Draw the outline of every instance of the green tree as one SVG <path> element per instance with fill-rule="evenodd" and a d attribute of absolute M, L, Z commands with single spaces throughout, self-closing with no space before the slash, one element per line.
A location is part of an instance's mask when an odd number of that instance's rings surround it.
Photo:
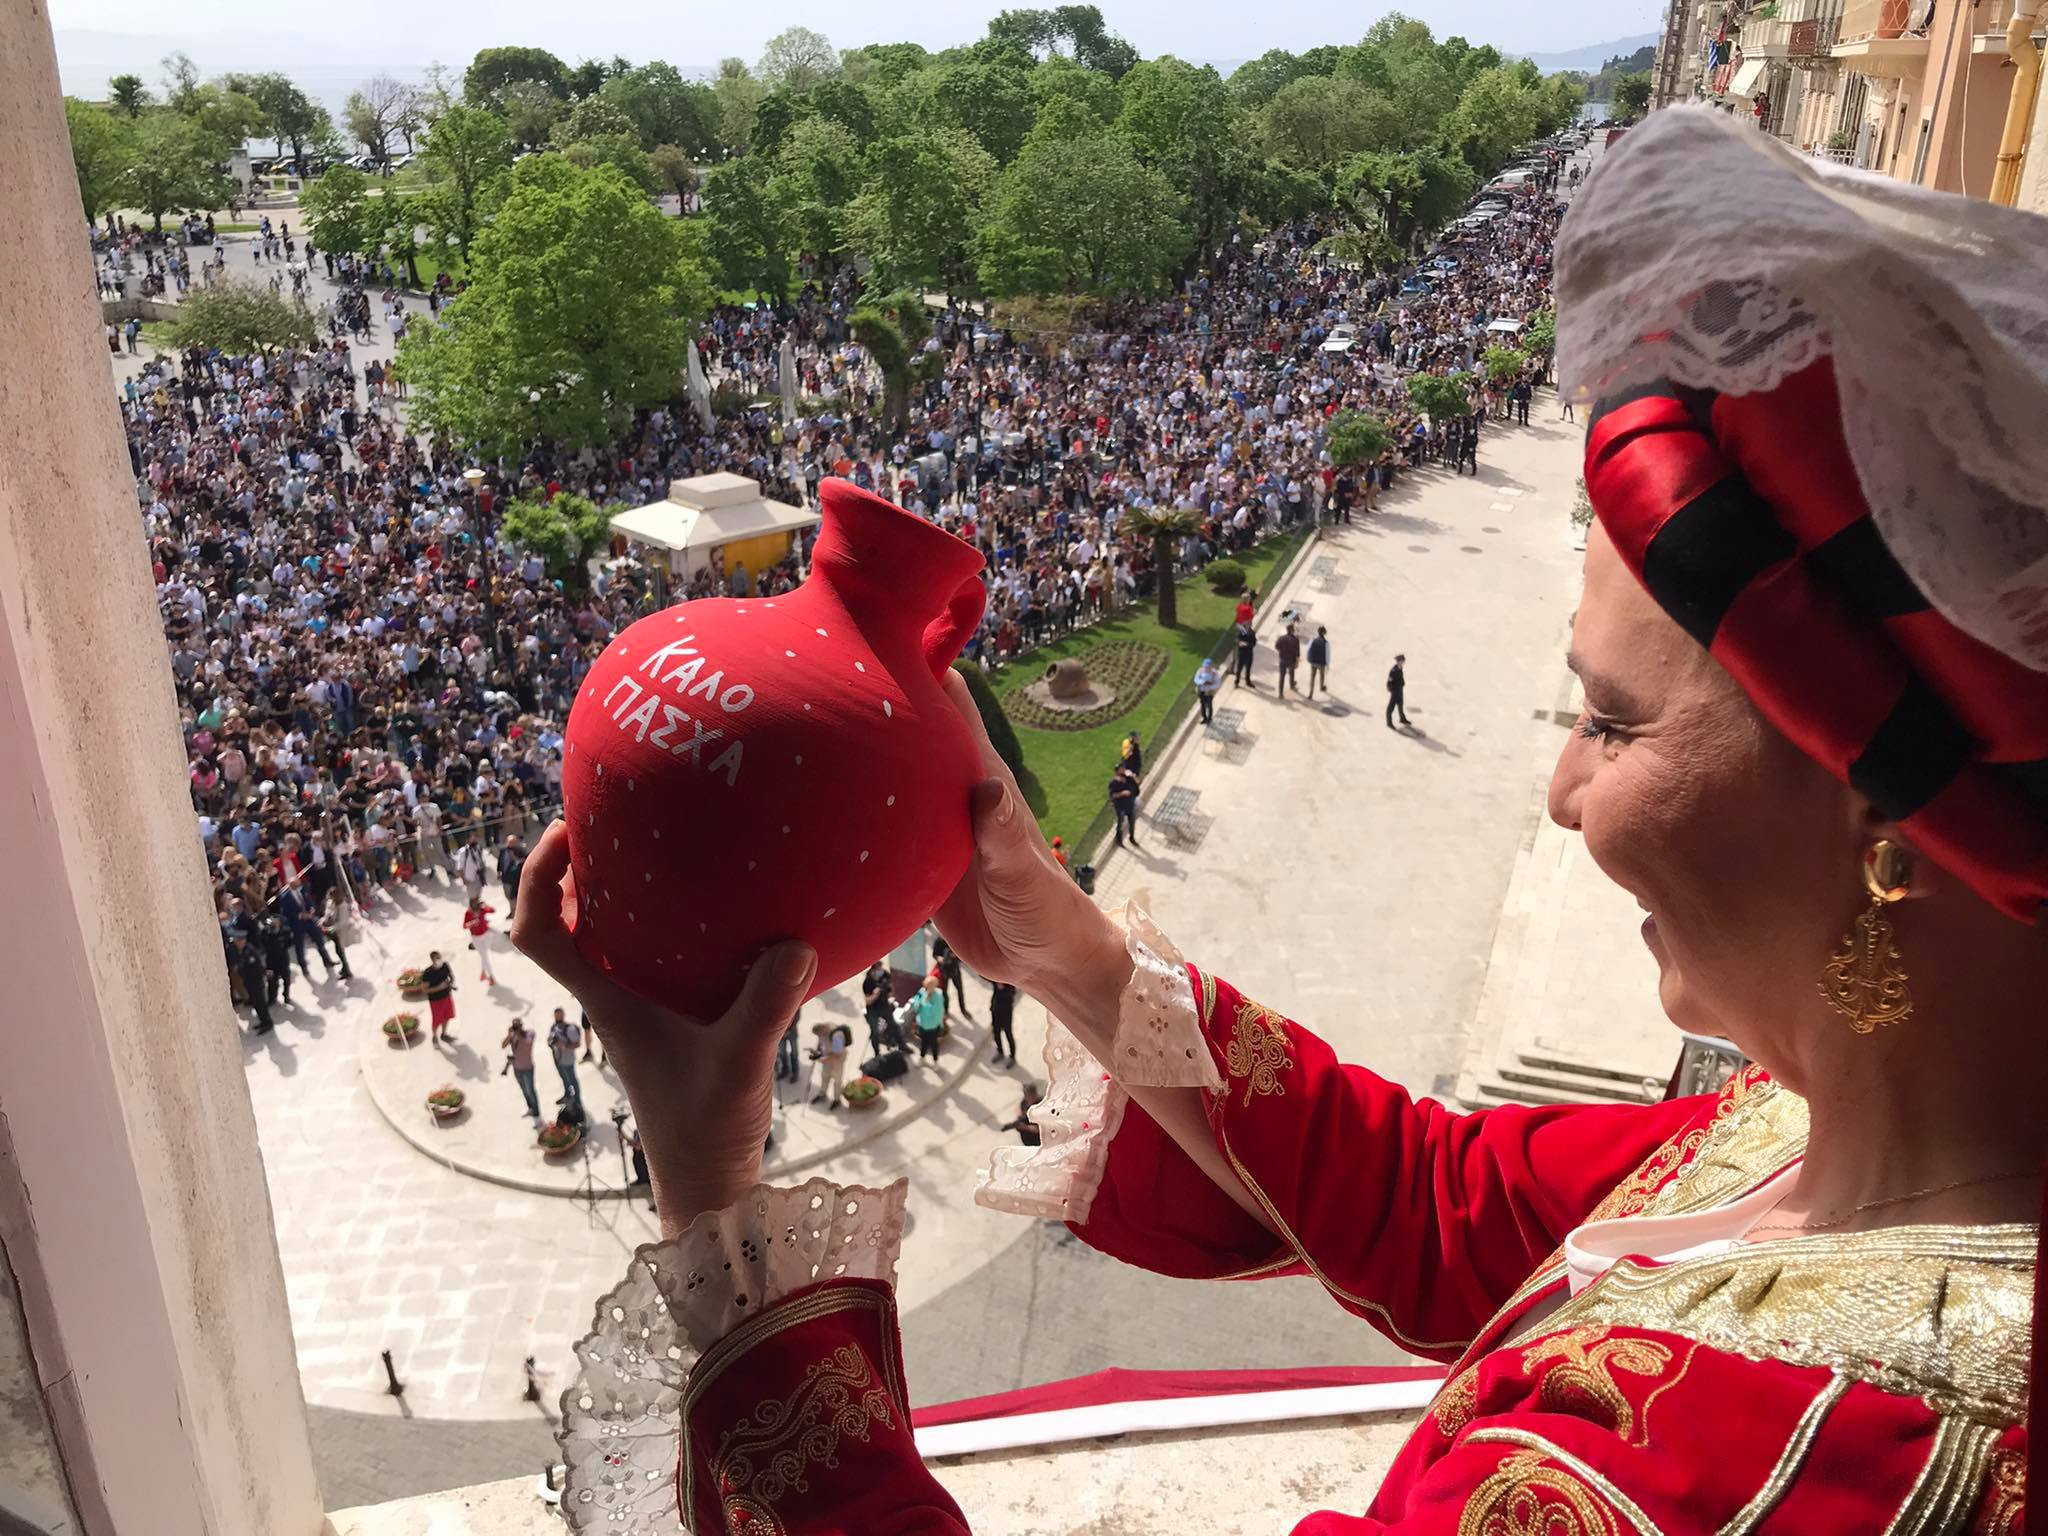
<path fill-rule="evenodd" d="M 1239 66 L 1229 78 L 1228 85 L 1238 100 L 1249 106 L 1263 106 L 1284 86 L 1315 71 L 1301 57 L 1277 48 Z"/>
<path fill-rule="evenodd" d="M 718 271 L 723 287 L 738 292 L 757 290 L 780 304 L 785 301 L 793 281 L 796 236 L 790 211 L 783 199 L 784 188 L 751 166 L 730 162 L 712 169 L 704 179 L 704 250 Z"/>
<path fill-rule="evenodd" d="M 638 129 L 633 119 L 617 101 L 598 94 L 580 98 L 555 125 L 550 138 L 554 146 L 560 148 L 575 142 L 602 137 L 624 137 L 638 142 Z"/>
<path fill-rule="evenodd" d="M 228 279 L 208 288 L 195 288 L 180 302 L 171 333 L 176 347 L 217 348 L 232 355 L 284 349 L 309 349 L 319 344 L 321 326 L 305 303 L 271 292 L 266 285 Z"/>
<path fill-rule="evenodd" d="M 123 73 L 110 78 L 108 94 L 110 105 L 131 120 L 138 117 L 149 102 L 149 92 L 141 76 L 131 73 Z"/>
<path fill-rule="evenodd" d="M 444 111 L 429 130 L 423 158 L 425 172 L 432 182 L 446 189 L 453 220 L 446 232 L 466 260 L 483 212 L 484 190 L 491 180 L 512 163 L 511 141 L 503 120 L 487 110 L 457 104 Z"/>
<path fill-rule="evenodd" d="M 1408 379 L 1407 388 L 1411 401 L 1434 422 L 1441 422 L 1450 418 L 1469 414 L 1472 408 L 1470 384 L 1462 377 L 1451 377 L 1419 372 Z"/>
<path fill-rule="evenodd" d="M 372 192 L 373 179 L 349 165 L 335 165 L 303 189 L 300 201 L 301 216 L 311 237 L 321 250 L 360 255 L 372 255 L 380 247 L 389 212 Z"/>
<path fill-rule="evenodd" d="M 551 130 L 563 112 L 563 103 L 542 80 L 516 79 L 507 82 L 495 94 L 506 123 L 508 134 L 515 147 L 522 150 L 536 149 L 547 143 Z"/>
<path fill-rule="evenodd" d="M 752 123 L 756 108 L 766 89 L 752 74 L 743 59 L 727 58 L 721 61 L 711 89 L 718 106 L 720 138 L 726 155 L 745 154 L 751 146 Z"/>
<path fill-rule="evenodd" d="M 1157 596 L 1157 621 L 1162 628 L 1177 628 L 1177 593 L 1174 573 L 1178 548 L 1185 539 L 1200 530 L 1204 514 L 1197 508 L 1131 507 L 1122 514 L 1121 526 L 1136 536 L 1151 541 Z"/>
<path fill-rule="evenodd" d="M 78 99 L 65 97 L 64 106 L 72 156 L 83 209 L 89 224 L 118 208 L 127 185 L 133 155 L 129 120 Z"/>
<path fill-rule="evenodd" d="M 697 158 L 711 158 L 720 143 L 717 100 L 708 86 L 684 80 L 674 66 L 662 61 L 653 61 L 607 80 L 599 95 L 618 107 L 632 124 L 642 149 L 651 152 L 661 144 L 675 145 Z"/>
<path fill-rule="evenodd" d="M 514 81 L 529 81 L 541 85 L 559 101 L 568 98 L 567 68 L 561 59 L 546 49 L 514 46 L 481 49 L 474 57 L 464 76 L 464 97 L 470 105 L 489 107 L 499 106 L 501 92 Z"/>
<path fill-rule="evenodd" d="M 846 213 L 848 247 L 871 262 L 877 281 L 885 287 L 937 288 L 952 294 L 972 291 L 975 277 L 973 235 L 978 215 L 996 180 L 995 159 L 965 132 L 925 128 L 879 141 L 865 155 L 863 186 Z"/>
<path fill-rule="evenodd" d="M 1346 467 L 1374 462 L 1393 445 L 1394 433 L 1383 420 L 1369 413 L 1346 409 L 1338 412 L 1330 424 L 1327 447 L 1332 462 Z"/>
<path fill-rule="evenodd" d="M 1158 293 L 1181 264 L 1191 244 L 1182 200 L 1165 177 L 1141 163 L 1126 141 L 1110 133 L 1079 134 L 1034 132 L 1013 164 L 1002 173 L 992 194 L 979 245 L 979 274 L 985 290 L 1000 297 L 1022 294 L 1087 294 L 1108 299 Z"/>
<path fill-rule="evenodd" d="M 265 130 L 280 146 L 289 145 L 297 172 L 303 177 L 306 172 L 306 150 L 316 139 L 322 110 L 287 76 L 277 71 L 257 74 L 228 74 L 223 82 L 229 89 L 254 100 L 263 112 Z"/>
<path fill-rule="evenodd" d="M 376 241 L 386 246 L 392 259 L 401 264 L 409 286 L 417 290 L 424 287 L 418 263 L 423 254 L 431 260 L 446 254 L 446 242 L 438 239 L 431 247 L 421 241 L 422 228 L 445 229 L 455 222 L 446 210 L 447 192 L 439 190 L 433 192 L 383 196 L 366 204 L 365 219 L 382 219 L 382 228 L 369 235 L 374 250 Z"/>
<path fill-rule="evenodd" d="M 1091 4 L 1069 4 L 1046 10 L 1024 9 L 1004 11 L 991 20 L 988 31 L 989 40 L 1030 55 L 1069 56 L 1086 68 L 1101 71 L 1119 80 L 1138 60 L 1135 51 L 1129 44 L 1109 31 L 1099 8 Z"/>
<path fill-rule="evenodd" d="M 1116 132 L 1132 146 L 1141 162 L 1156 171 L 1185 196 L 1196 249 L 1209 252 L 1226 243 L 1242 200 L 1243 160 L 1238 147 L 1238 110 L 1223 80 L 1211 66 L 1194 66 L 1168 56 L 1136 63 L 1122 79 Z"/>
<path fill-rule="evenodd" d="M 904 42 L 868 45 L 843 51 L 841 55 L 842 73 L 848 80 L 885 86 L 895 85 L 930 63 L 932 56 L 921 44 Z"/>
<path fill-rule="evenodd" d="M 126 198 L 130 204 L 153 217 L 155 230 L 161 234 L 163 216 L 167 211 L 223 207 L 233 186 L 221 167 L 227 149 L 194 119 L 175 112 L 148 113 L 135 122 Z"/>
<path fill-rule="evenodd" d="M 568 144 L 561 153 L 571 164 L 586 170 L 601 166 L 612 166 L 650 198 L 658 196 L 664 188 L 663 178 L 648 155 L 640 149 L 637 139 L 632 134 L 602 134 Z"/>
<path fill-rule="evenodd" d="M 1107 74 L 1087 68 L 1063 56 L 1055 55 L 1031 71 L 1028 77 L 1029 88 L 1038 110 L 1042 112 L 1048 102 L 1057 99 L 1073 100 L 1083 106 L 1099 125 L 1106 126 L 1116 120 L 1122 104 L 1118 82 Z"/>
<path fill-rule="evenodd" d="M 1355 209 L 1378 219 L 1392 240 L 1404 250 L 1413 248 L 1418 239 L 1442 226 L 1460 210 L 1477 180 L 1463 159 L 1434 145 L 1418 150 L 1371 150 L 1352 156 L 1339 168 L 1337 194 Z"/>
<path fill-rule="evenodd" d="M 846 126 L 834 120 L 814 116 L 798 123 L 785 139 L 776 156 L 776 177 L 784 183 L 783 197 L 795 222 L 796 235 L 803 250 L 819 256 L 833 256 L 844 246 L 844 225 L 848 207 L 861 188 L 862 158 L 858 141 Z"/>
<path fill-rule="evenodd" d="M 852 311 L 848 318 L 848 327 L 853 340 L 865 350 L 884 376 L 883 423 L 891 430 L 901 429 L 906 422 L 913 356 L 911 346 L 896 321 L 879 306 L 864 305 Z"/>
<path fill-rule="evenodd" d="M 1329 76 L 1303 76 L 1284 85 L 1266 105 L 1261 119 L 1262 138 L 1271 154 L 1294 165 L 1323 172 L 1348 156 L 1363 150 L 1399 144 L 1406 129 L 1396 98 L 1357 81 Z"/>
<path fill-rule="evenodd" d="M 766 45 L 756 71 L 761 81 L 771 88 L 780 88 L 800 93 L 838 73 L 841 67 L 837 51 L 823 35 L 802 26 L 792 26 L 770 39 Z"/>
<path fill-rule="evenodd" d="M 999 163 L 1007 164 L 1018 152 L 1039 114 L 1026 70 L 1015 66 L 963 58 L 919 72 L 906 85 L 911 114 L 931 127 L 959 129 L 972 135 Z"/>
<path fill-rule="evenodd" d="M 220 158 L 224 158 L 251 137 L 264 131 L 267 119 L 263 108 L 251 97 L 209 82 L 196 87 L 185 96 L 182 111 L 220 145 Z"/>
<path fill-rule="evenodd" d="M 467 289 L 444 309 L 440 324 L 411 328 L 401 345 L 397 367 L 412 389 L 411 418 L 416 428 L 502 454 L 535 437 L 578 448 L 604 441 L 629 423 L 633 411 L 674 397 L 692 330 L 709 308 L 711 294 L 688 222 L 664 218 L 615 168 L 581 171 L 555 155 L 524 160 L 512 173 L 510 194 L 472 246 Z"/>
<path fill-rule="evenodd" d="M 1521 338 L 1525 349 L 1535 357 L 1546 359 L 1555 354 L 1556 346 L 1556 317 L 1554 308 L 1546 308 L 1537 312 L 1529 318 Z"/>
<path fill-rule="evenodd" d="M 1489 380 L 1496 385 L 1508 384 L 1519 378 L 1527 365 L 1528 359 L 1524 352 L 1516 348 L 1495 346 L 1487 348 L 1483 359 Z"/>
<path fill-rule="evenodd" d="M 1651 77 L 1647 71 L 1625 75 L 1616 81 L 1613 88 L 1612 109 L 1615 117 L 1629 119 L 1639 116 L 1648 110 L 1651 94 Z"/>
<path fill-rule="evenodd" d="M 1448 126 L 1448 137 L 1476 173 L 1490 177 L 1511 154 L 1535 135 L 1542 115 L 1538 94 L 1511 68 L 1497 68 L 1480 73 L 1464 90 Z"/>
<path fill-rule="evenodd" d="M 659 145 L 647 155 L 651 166 L 661 181 L 663 192 L 674 192 L 680 199 L 686 199 L 696 187 L 698 178 L 693 158 L 680 147 L 673 145 Z"/>
<path fill-rule="evenodd" d="M 549 577 L 579 591 L 589 588 L 588 558 L 609 546 L 611 512 L 585 498 L 566 491 L 545 500 L 517 499 L 506 508 L 498 526 L 502 538 L 513 547 L 540 556 Z"/>

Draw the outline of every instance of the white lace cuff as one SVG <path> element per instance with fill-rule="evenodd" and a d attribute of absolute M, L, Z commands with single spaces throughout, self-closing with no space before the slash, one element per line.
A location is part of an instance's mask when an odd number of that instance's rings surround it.
<path fill-rule="evenodd" d="M 1039 1147 L 1005 1146 L 996 1148 L 976 1190 L 976 1202 L 988 1208 L 1045 1219 L 1085 1223 L 1128 1099 L 1127 1087 L 1198 1087 L 1217 1093 L 1224 1086 L 1201 1030 L 1198 1010 L 1184 958 L 1148 915 L 1133 903 L 1126 905 L 1126 944 L 1135 966 L 1121 997 L 1108 1069 L 1057 1020 L 1049 1020 L 1045 1058 L 1051 1080 L 1044 1101 L 1031 1112 L 1042 1138 Z"/>
<path fill-rule="evenodd" d="M 701 1216 L 676 1240 L 637 1248 L 624 1282 L 599 1302 L 592 1333 L 578 1345 L 579 1378 L 563 1395 L 559 1437 L 568 1471 L 560 1509 L 573 1531 L 622 1536 L 683 1530 L 675 1484 L 681 1443 L 681 1404 L 690 1371 L 702 1353 L 737 1325 L 807 1285 L 841 1276 L 893 1282 L 903 1232 L 907 1180 L 882 1188 L 842 1187 L 817 1177 L 798 1188 L 759 1186 L 733 1205 Z"/>

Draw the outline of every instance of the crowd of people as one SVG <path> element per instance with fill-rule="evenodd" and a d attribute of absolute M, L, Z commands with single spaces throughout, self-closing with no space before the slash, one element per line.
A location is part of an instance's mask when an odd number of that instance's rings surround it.
<path fill-rule="evenodd" d="M 821 477 L 838 473 L 931 518 L 980 547 L 988 559 L 989 611 L 969 651 L 991 667 L 1019 649 L 1151 591 L 1153 547 L 1122 524 L 1132 508 L 1196 507 L 1203 520 L 1175 554 L 1189 568 L 1292 524 L 1351 513 L 1450 427 L 1417 418 L 1403 384 L 1410 372 L 1475 369 L 1494 318 L 1522 319 L 1548 304 L 1549 251 L 1560 211 L 1539 183 L 1485 230 L 1404 271 L 1367 275 L 1327 258 L 1315 220 L 1236 242 L 1171 301 L 1118 310 L 1102 330 L 1052 336 L 992 331 L 963 307 L 936 314 L 904 423 L 884 423 L 879 375 L 848 334 L 852 277 L 807 285 L 785 310 L 722 308 L 708 319 L 701 346 L 720 386 L 772 395 L 786 337 L 816 415 L 787 425 L 765 405 L 703 418 L 686 404 L 642 412 L 619 442 L 577 457 L 538 448 L 515 467 L 490 466 L 407 432 L 395 380 L 352 355 L 368 316 L 354 312 L 316 349 L 238 357 L 201 349 L 157 356 L 123 384 L 121 403 L 188 752 L 193 805 L 209 862 L 234 992 L 262 1030 L 309 955 L 344 970 L 361 921 L 395 887 L 437 875 L 478 907 L 484 880 L 559 804 L 561 727 L 580 678 L 611 635 L 654 600 L 632 560 L 610 561 L 582 583 L 551 579 L 540 558 L 496 545 L 489 530 L 508 501 L 571 490 L 607 507 L 661 500 L 673 479 L 727 470 L 758 479 L 769 496 L 813 497 Z M 193 249 L 128 230 L 94 236 L 107 275 L 117 284 L 139 267 L 185 285 Z M 1374 466 L 1333 466 L 1325 453 L 1326 421 L 1344 407 L 1375 412 L 1393 425 L 1399 446 Z M 773 595 L 799 579 L 796 560 L 718 579 L 726 589 Z M 282 226 L 257 235 L 274 263 L 304 264 Z M 1321 346 L 1340 324 L 1357 332 L 1348 351 Z M 706 595 L 715 579 L 705 573 L 670 597 Z M 383 322 L 406 323 L 394 297 Z"/>

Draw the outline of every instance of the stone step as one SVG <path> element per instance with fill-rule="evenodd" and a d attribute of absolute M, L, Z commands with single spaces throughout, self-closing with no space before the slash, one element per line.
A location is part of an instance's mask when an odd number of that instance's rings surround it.
<path fill-rule="evenodd" d="M 1535 1092 L 1560 1095 L 1562 1103 L 1595 1100 L 1629 1103 L 1656 1103 L 1663 1097 L 1664 1083 L 1650 1084 L 1641 1077 L 1625 1081 L 1568 1070 L 1535 1071 L 1515 1066 L 1499 1065 L 1489 1076 L 1497 1082 L 1524 1086 Z"/>
<path fill-rule="evenodd" d="M 1525 1048 L 1518 1048 L 1514 1054 L 1519 1066 L 1538 1072 L 1561 1073 L 1579 1077 L 1607 1080 L 1625 1085 L 1632 1090 L 1649 1080 L 1648 1074 L 1623 1067 L 1614 1067 L 1535 1052 Z M 1659 1097 L 1663 1085 L 1659 1084 Z"/>

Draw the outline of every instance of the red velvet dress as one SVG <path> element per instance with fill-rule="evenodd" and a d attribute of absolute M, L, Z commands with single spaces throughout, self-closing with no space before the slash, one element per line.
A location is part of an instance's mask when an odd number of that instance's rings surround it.
<path fill-rule="evenodd" d="M 1763 1242 L 1667 1263 L 1621 1260 L 1576 1297 L 1568 1297 L 1560 1243 L 1585 1220 L 1705 1211 L 1752 1190 L 1799 1158 L 1807 1132 L 1804 1102 L 1749 1068 L 1718 1094 L 1650 1106 L 1578 1106 L 1455 1114 L 1336 1059 L 1321 1039 L 1213 978 L 1190 970 L 1200 1024 L 1221 1088 L 1203 1094 L 1214 1140 L 1284 1239 L 1251 1220 L 1134 1104 L 1124 1107 L 1079 1235 L 1105 1252 L 1160 1273 L 1225 1280 L 1305 1273 L 1400 1345 L 1453 1366 L 1448 1382 L 1394 1462 L 1369 1510 L 1306 1512 L 1296 1536 L 1675 1536 L 1679 1533 L 2019 1532 L 2022 1524 L 2025 1392 L 2036 1229 L 1929 1227 Z M 789 1295 L 721 1336 L 687 1372 L 678 1488 L 693 1531 L 703 1534 L 965 1532 L 964 1519 L 915 1452 L 891 1289 L 879 1280 L 825 1279 Z M 602 1530 L 617 1489 L 573 1476 L 565 1513 Z M 621 1451 L 623 1476 L 656 1477 Z"/>

